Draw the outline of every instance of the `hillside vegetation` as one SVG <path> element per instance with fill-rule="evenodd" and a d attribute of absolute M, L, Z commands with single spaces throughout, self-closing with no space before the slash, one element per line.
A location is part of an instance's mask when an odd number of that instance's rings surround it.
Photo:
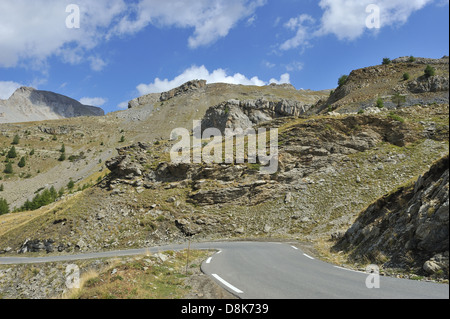
<path fill-rule="evenodd" d="M 3 150 L 3 164 L 12 163 L 14 173 L 0 173 L 4 189 L 0 196 L 7 200 L 12 210 L 20 208 L 25 202 L 53 186 L 60 196 L 53 204 L 34 210 L 0 216 L 0 254 L 61 254 L 143 247 L 190 240 L 259 239 L 279 239 L 312 243 L 318 255 L 328 261 L 357 266 L 374 261 L 386 267 L 425 276 L 421 265 L 438 254 L 447 255 L 447 267 L 433 273 L 434 279 L 448 278 L 448 242 L 431 256 L 408 254 L 414 263 L 398 262 L 394 250 L 377 248 L 377 256 L 365 252 L 351 239 L 348 246 L 333 247 L 345 238 L 349 239 L 349 228 L 356 234 L 362 233 L 353 226 L 363 212 L 374 205 L 393 217 L 392 208 L 408 200 L 386 195 L 410 185 L 429 170 L 436 161 L 449 154 L 448 56 L 437 60 L 416 58 L 413 62 L 400 58 L 388 64 L 353 71 L 338 89 L 317 92 L 297 90 L 287 85 L 261 87 L 209 84 L 194 81 L 172 91 L 157 95 L 148 95 L 130 102 L 130 109 L 100 117 L 89 117 L 30 123 L 5 124 L 1 126 L 0 145 Z M 192 120 L 201 120 L 205 123 L 222 123 L 220 128 L 278 128 L 279 165 L 276 174 L 260 175 L 261 163 L 204 164 L 176 164 L 171 162 L 169 152 L 176 141 L 169 139 L 172 129 L 182 127 L 192 130 Z M 7 155 L 17 134 L 21 140 L 15 145 L 17 157 L 8 160 Z M 365 242 L 369 246 L 379 239 L 373 231 Z M 435 67 L 435 75 L 424 76 L 426 65 Z M 394 103 L 392 98 L 397 93 L 406 97 L 404 102 Z M 25 167 L 17 166 L 21 157 L 25 157 Z M 379 204 L 380 198 L 394 201 Z M 409 74 L 409 80 L 402 78 L 405 73 Z"/>

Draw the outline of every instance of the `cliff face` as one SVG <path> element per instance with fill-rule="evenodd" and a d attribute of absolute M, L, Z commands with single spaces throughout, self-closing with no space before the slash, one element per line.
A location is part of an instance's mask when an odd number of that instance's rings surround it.
<path fill-rule="evenodd" d="M 84 105 L 77 101 L 68 97 L 58 94 L 52 92 L 36 90 L 28 87 L 21 87 L 7 100 L 0 100 L 0 123 L 5 123 L 26 122 L 47 120 L 67 118 L 83 116 L 103 116 L 104 112 L 101 108 Z"/>
<path fill-rule="evenodd" d="M 365 210 L 345 234 L 343 238 L 335 247 L 352 252 L 351 257 L 357 260 L 368 259 L 372 262 L 381 263 L 390 267 L 411 268 L 419 268 L 419 271 L 430 275 L 436 274 L 440 277 L 448 278 L 449 261 L 449 160 L 448 154 L 432 166 L 428 172 L 418 178 L 414 184 L 401 188 L 394 192 L 381 198 Z"/>
<path fill-rule="evenodd" d="M 242 101 L 236 100 L 230 100 L 215 106 L 208 109 L 205 116 L 202 121 L 202 128 L 204 129 L 212 127 L 217 128 L 223 133 L 226 129 L 230 129 L 234 130 L 240 128 L 244 130 L 251 128 L 255 125 L 263 123 L 281 117 L 298 116 L 303 115 L 306 111 L 310 109 L 312 105 L 302 102 L 289 100 L 271 101 L 262 98 L 257 100 L 246 100 Z"/>

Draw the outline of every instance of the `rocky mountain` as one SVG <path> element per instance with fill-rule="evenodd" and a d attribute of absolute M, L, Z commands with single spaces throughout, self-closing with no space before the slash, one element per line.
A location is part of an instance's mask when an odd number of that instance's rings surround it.
<path fill-rule="evenodd" d="M 86 183 L 101 170 L 105 170 L 104 162 L 117 154 L 116 148 L 138 142 L 152 142 L 169 138 L 172 130 L 179 127 L 192 129 L 193 120 L 201 120 L 210 107 L 233 99 L 245 100 L 252 99 L 264 99 L 272 101 L 288 100 L 292 103 L 300 103 L 306 107 L 313 105 L 320 99 L 329 95 L 329 90 L 315 92 L 298 90 L 291 86 L 279 85 L 271 85 L 263 87 L 235 85 L 218 83 L 204 85 L 205 81 L 194 80 L 168 92 L 147 95 L 129 102 L 133 107 L 124 111 L 110 113 L 104 116 L 60 119 L 46 122 L 6 123 L 2 124 L 0 134 L 0 149 L 6 152 L 14 136 L 19 135 L 24 144 L 15 145 L 19 155 L 28 157 L 28 165 L 22 169 L 15 167 L 15 174 L 3 180 L 4 190 L 0 195 L 7 200 L 12 209 L 19 207 L 27 200 L 31 200 L 42 187 L 54 187 L 58 189 L 65 187 L 70 179 L 80 183 Z M 57 161 L 61 154 L 59 150 L 64 142 L 66 150 L 66 161 Z M 37 156 L 27 156 L 34 147 Z M 4 168 L 4 164 L 0 164 L 0 178 Z M 161 96 L 166 96 L 163 102 Z M 123 135 L 124 141 L 120 142 Z"/>
<path fill-rule="evenodd" d="M 10 123 L 25 122 L 40 121 L 67 118 L 83 116 L 103 116 L 104 112 L 101 108 L 84 105 L 77 101 L 68 97 L 52 92 L 36 90 L 29 87 L 21 87 L 14 92 L 8 100 L 0 100 L 0 123 Z"/>
<path fill-rule="evenodd" d="M 382 197 L 363 211 L 334 249 L 341 249 L 349 251 L 353 260 L 377 263 L 393 268 L 416 268 L 418 273 L 448 277 L 449 265 L 449 159 L 448 155 L 435 163 L 425 174 L 419 177 L 414 183 L 410 183 Z"/>
<path fill-rule="evenodd" d="M 449 99 L 449 57 L 445 56 L 440 59 L 419 58 L 409 57 L 403 57 L 393 60 L 387 64 L 373 66 L 351 71 L 344 83 L 337 87 L 327 99 L 319 102 L 313 110 L 313 113 L 324 113 L 332 111 L 339 113 L 346 113 L 368 111 L 372 110 L 375 106 L 378 99 L 383 101 L 384 107 L 393 109 L 398 106 L 390 100 L 394 94 L 398 93 L 405 96 L 405 101 L 400 105 L 403 107 L 436 103 L 448 103 Z M 431 76 L 425 76 L 425 70 L 428 65 L 434 68 L 435 74 Z"/>
<path fill-rule="evenodd" d="M 382 198 L 388 198 L 388 209 L 398 206 L 397 198 L 384 196 L 426 173 L 437 160 L 448 154 L 449 120 L 448 87 L 448 59 L 427 60 L 418 58 L 412 63 L 401 58 L 388 65 L 375 66 L 353 71 L 345 84 L 335 90 L 313 91 L 296 89 L 289 85 L 247 86 L 219 83 L 209 84 L 201 80 L 194 80 L 168 92 L 144 96 L 129 102 L 130 109 L 94 118 L 71 118 L 41 123 L 4 124 L 0 135 L 3 157 L 7 155 L 13 137 L 19 134 L 21 141 L 16 147 L 19 154 L 26 157 L 29 164 L 22 169 L 15 165 L 13 174 L 0 173 L 4 190 L 1 194 L 14 208 L 49 187 L 63 188 L 64 195 L 51 205 L 32 212 L 21 212 L 0 216 L 0 253 L 36 252 L 67 253 L 150 246 L 160 244 L 192 240 L 267 238 L 280 238 L 311 243 L 324 258 L 332 258 L 336 252 L 332 248 L 344 235 L 364 210 Z M 179 127 L 192 131 L 194 119 L 202 122 L 202 127 L 216 127 L 222 132 L 228 128 L 278 128 L 278 169 L 275 174 L 261 174 L 262 162 L 250 163 L 247 149 L 244 163 L 178 164 L 171 161 L 170 152 L 176 141 L 171 139 L 172 130 Z M 405 104 L 398 106 L 389 99 L 397 90 L 407 96 Z M 436 251 L 435 255 L 407 255 L 422 265 L 443 251 Z M 428 63 L 436 67 L 436 76 L 427 79 L 421 78 Z M 387 233 L 398 225 L 381 222 Z M 380 96 L 386 104 L 383 108 L 373 107 Z M 367 237 L 368 248 L 379 240 L 375 237 Z M 409 72 L 412 78 L 406 82 L 400 79 L 404 72 Z M 58 161 L 63 143 L 67 159 Z M 354 261 L 350 247 L 348 252 L 339 253 Z M 70 191 L 66 186 L 71 179 L 76 184 Z M 399 196 L 405 204 L 412 198 Z M 245 136 L 241 141 L 247 146 Z M 210 141 L 203 140 L 202 147 Z M 422 184 L 428 189 L 432 184 Z M 399 263 L 402 268 L 410 265 Z M 431 202 L 437 205 L 436 197 Z"/>

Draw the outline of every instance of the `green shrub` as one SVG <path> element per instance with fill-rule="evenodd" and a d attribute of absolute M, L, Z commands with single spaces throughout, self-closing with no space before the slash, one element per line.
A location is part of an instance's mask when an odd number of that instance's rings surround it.
<path fill-rule="evenodd" d="M 393 112 L 390 112 L 388 116 L 390 118 L 396 121 L 403 123 L 406 121 L 401 117 Z"/>
<path fill-rule="evenodd" d="M 53 185 L 50 189 L 46 189 L 40 194 L 35 195 L 35 196 L 32 201 L 28 200 L 17 210 L 22 211 L 30 211 L 38 209 L 41 207 L 48 205 L 54 202 L 55 202 L 58 197 L 58 194 L 55 189 Z"/>
<path fill-rule="evenodd" d="M 74 188 L 75 184 L 73 180 L 70 180 L 68 184 L 67 183 L 67 187 L 70 191 L 71 190 Z"/>
<path fill-rule="evenodd" d="M 1 198 L 0 199 L 0 215 L 8 214 L 9 212 L 9 205 L 5 199 Z"/>
<path fill-rule="evenodd" d="M 343 75 L 339 78 L 338 83 L 339 87 L 345 84 L 348 79 L 348 75 Z"/>
<path fill-rule="evenodd" d="M 387 65 L 391 63 L 391 60 L 388 58 L 383 58 L 382 65 Z"/>
<path fill-rule="evenodd" d="M 408 74 L 407 72 L 403 74 L 403 80 L 406 81 L 410 79 L 410 77 L 409 72 Z"/>
<path fill-rule="evenodd" d="M 436 74 L 436 70 L 431 65 L 427 65 L 427 66 L 424 72 L 425 72 L 425 76 L 428 77 L 434 76 Z"/>
<path fill-rule="evenodd" d="M 393 103 L 395 103 L 396 104 L 399 109 L 401 105 L 406 102 L 406 96 L 401 95 L 400 93 L 397 93 L 393 95 L 391 99 Z"/>
<path fill-rule="evenodd" d="M 384 103 L 382 99 L 383 98 L 378 98 L 376 102 L 376 107 L 381 108 L 379 109 L 384 108 Z"/>

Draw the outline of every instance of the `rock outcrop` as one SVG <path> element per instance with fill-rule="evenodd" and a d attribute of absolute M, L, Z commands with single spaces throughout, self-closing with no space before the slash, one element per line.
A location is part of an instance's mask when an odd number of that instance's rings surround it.
<path fill-rule="evenodd" d="M 21 87 L 15 91 L 11 97 L 7 100 L 0 100 L 0 111 L 3 115 L 0 119 L 0 123 L 6 123 L 25 122 L 67 118 L 83 116 L 103 116 L 105 113 L 101 108 L 97 107 L 84 105 L 74 99 L 52 92 L 38 90 L 28 87 Z"/>
<path fill-rule="evenodd" d="M 449 76 L 441 76 L 437 75 L 435 76 L 428 77 L 424 76 L 420 77 L 417 79 L 408 83 L 408 88 L 410 92 L 415 93 L 438 92 L 449 91 Z"/>
<path fill-rule="evenodd" d="M 205 87 L 207 82 L 206 80 L 191 80 L 193 81 L 189 81 L 178 87 L 169 91 L 165 92 L 162 93 L 160 99 L 161 102 L 166 101 L 175 97 L 182 94 L 186 94 L 186 93 L 200 89 Z"/>
<path fill-rule="evenodd" d="M 326 100 L 321 101 L 312 109 L 312 113 L 324 113 L 334 111 L 340 113 L 355 113 L 366 110 L 375 106 L 378 99 L 382 98 L 385 108 L 394 109 L 399 107 L 391 101 L 392 96 L 398 92 L 407 98 L 401 107 L 406 107 L 421 104 L 448 103 L 449 99 L 449 79 L 448 75 L 449 69 L 449 57 L 445 56 L 440 59 L 417 58 L 413 61 L 409 61 L 410 57 L 403 57 L 393 60 L 389 64 L 372 66 L 351 71 L 345 82 L 338 86 L 330 95 Z M 436 76 L 426 77 L 424 73 L 426 65 L 432 65 L 436 72 Z M 406 80 L 402 77 L 406 72 L 412 77 Z"/>
<path fill-rule="evenodd" d="M 206 80 L 193 80 L 187 82 L 180 86 L 169 91 L 161 93 L 153 93 L 145 95 L 129 101 L 128 105 L 128 109 L 137 107 L 141 105 L 153 104 L 157 102 L 163 102 L 171 99 L 179 95 L 188 93 L 194 91 L 198 90 L 205 87 L 207 82 Z"/>
<path fill-rule="evenodd" d="M 233 130 L 240 128 L 244 130 L 251 128 L 256 125 L 281 117 L 298 116 L 302 115 L 311 108 L 311 106 L 297 101 L 286 100 L 276 101 L 271 101 L 264 99 L 246 100 L 242 101 L 236 100 L 229 100 L 212 107 L 208 109 L 202 121 L 202 129 L 213 128 L 218 128 L 223 134 L 227 128 Z"/>
<path fill-rule="evenodd" d="M 436 163 L 412 185 L 403 187 L 392 193 L 383 197 L 367 208 L 345 234 L 334 248 L 352 252 L 351 257 L 360 261 L 366 258 L 375 263 L 383 262 L 386 267 L 390 267 L 407 269 L 416 267 L 425 274 L 448 278 L 449 263 L 449 160 L 448 155 Z"/>

